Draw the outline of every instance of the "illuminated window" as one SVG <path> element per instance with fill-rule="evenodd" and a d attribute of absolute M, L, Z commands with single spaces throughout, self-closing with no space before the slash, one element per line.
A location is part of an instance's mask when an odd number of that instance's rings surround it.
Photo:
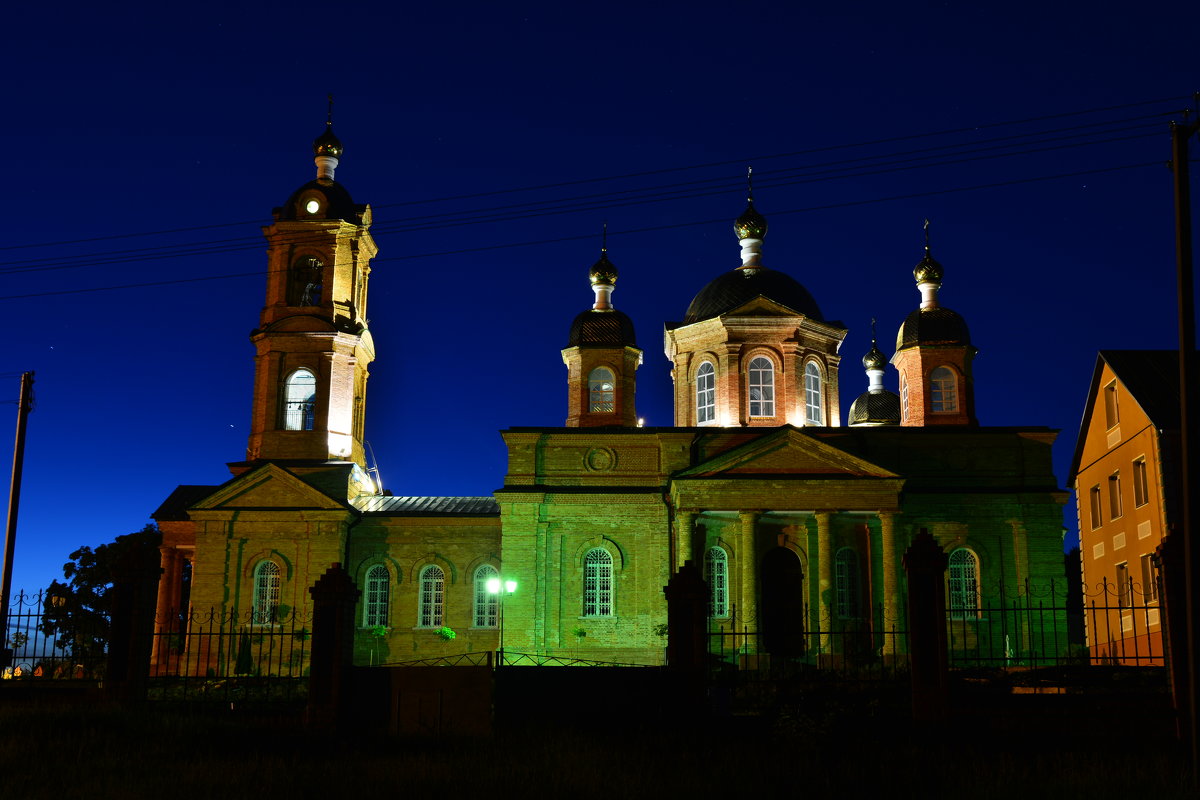
<path fill-rule="evenodd" d="M 1109 511 L 1110 519 L 1116 519 L 1122 516 L 1122 505 L 1120 475 L 1118 471 L 1111 474 L 1108 478 L 1109 502 Z"/>
<path fill-rule="evenodd" d="M 812 425 L 823 425 L 822 381 L 820 369 L 816 363 L 810 361 L 805 367 L 804 379 L 805 383 L 806 423 Z"/>
<path fill-rule="evenodd" d="M 1148 503 L 1149 499 L 1149 489 L 1148 484 L 1147 465 L 1144 457 L 1138 459 L 1133 462 L 1133 478 L 1135 507 L 1139 507 Z"/>
<path fill-rule="evenodd" d="M 834 560 L 835 605 L 837 616 L 844 619 L 852 619 L 860 616 L 859 607 L 859 563 L 857 553 L 849 547 L 839 549 Z"/>
<path fill-rule="evenodd" d="M 496 628 L 498 623 L 499 594 L 488 593 L 487 580 L 494 578 L 498 578 L 499 574 L 495 568 L 489 565 L 483 565 L 476 570 L 474 577 L 474 593 L 473 626 L 479 628 Z"/>
<path fill-rule="evenodd" d="M 729 613 L 728 594 L 728 557 L 726 551 L 718 546 L 707 549 L 704 562 L 704 576 L 709 588 L 709 594 L 708 613 L 710 617 L 719 618 L 727 617 Z"/>
<path fill-rule="evenodd" d="M 583 616 L 613 616 L 613 556 L 604 548 L 594 548 L 586 553 L 583 560 L 584 566 Z"/>
<path fill-rule="evenodd" d="M 305 257 L 298 260 L 290 270 L 288 292 L 288 305 L 293 306 L 313 306 L 320 305 L 323 285 L 323 265 L 320 260 L 310 257 Z"/>
<path fill-rule="evenodd" d="M 900 375 L 900 390 L 902 410 L 902 418 L 907 420 L 908 414 L 908 387 L 906 378 L 903 372 Z"/>
<path fill-rule="evenodd" d="M 1099 528 L 1102 524 L 1102 510 L 1101 491 L 1099 485 L 1091 487 L 1089 494 L 1090 500 L 1090 509 L 1091 527 L 1093 530 Z"/>
<path fill-rule="evenodd" d="M 1117 397 L 1117 385 L 1115 380 L 1105 386 L 1104 391 L 1104 404 L 1106 428 L 1110 429 L 1116 426 L 1119 422 L 1119 417 Z"/>
<path fill-rule="evenodd" d="M 1158 588 L 1156 572 L 1152 554 L 1147 553 L 1140 556 L 1140 563 L 1142 578 L 1142 590 L 1144 602 L 1154 602 L 1158 600 Z"/>
<path fill-rule="evenodd" d="M 962 619 L 979 618 L 979 581 L 978 558 L 972 550 L 965 548 L 958 548 L 949 555 L 949 606 L 951 619 Z"/>
<path fill-rule="evenodd" d="M 610 413 L 615 410 L 614 396 L 615 392 L 613 372 L 606 367 L 597 367 L 590 372 L 588 380 L 589 388 L 589 412 Z"/>
<path fill-rule="evenodd" d="M 775 416 L 774 407 L 774 365 L 768 358 L 758 357 L 751 360 L 749 367 L 749 416 L 754 417 L 771 417 Z"/>
<path fill-rule="evenodd" d="M 715 421 L 715 370 L 712 363 L 706 361 L 701 364 L 696 375 L 696 392 L 697 424 L 705 424 Z"/>
<path fill-rule="evenodd" d="M 435 565 L 430 565 L 423 568 L 420 574 L 419 585 L 419 627 L 439 627 L 443 625 L 444 596 L 445 575 L 443 570 Z"/>
<path fill-rule="evenodd" d="M 390 575 L 386 567 L 379 565 L 375 565 L 368 570 L 365 581 L 364 624 L 366 627 L 387 626 L 389 622 L 389 601 Z"/>
<path fill-rule="evenodd" d="M 253 624 L 262 625 L 271 624 L 276 621 L 280 597 L 281 573 L 279 566 L 272 561 L 266 560 L 259 563 L 254 569 Z"/>
<path fill-rule="evenodd" d="M 957 404 L 956 373 L 948 367 L 938 367 L 932 371 L 930 378 L 931 400 L 931 408 L 932 412 L 946 413 L 957 412 Z"/>
<path fill-rule="evenodd" d="M 284 430 L 313 430 L 316 382 L 315 374 L 306 369 L 298 369 L 288 377 L 285 385 Z"/>

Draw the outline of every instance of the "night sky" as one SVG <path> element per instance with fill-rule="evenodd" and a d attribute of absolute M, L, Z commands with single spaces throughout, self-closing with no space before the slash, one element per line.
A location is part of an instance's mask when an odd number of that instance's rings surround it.
<path fill-rule="evenodd" d="M 36 370 L 36 409 L 30 419 L 14 588 L 38 589 L 57 577 L 69 551 L 139 529 L 176 484 L 220 484 L 246 452 L 253 354 L 248 338 L 264 301 L 265 246 L 259 229 L 295 188 L 315 177 L 310 143 L 325 123 L 326 95 L 335 95 L 334 128 L 346 147 L 336 178 L 374 212 L 377 244 L 368 311 L 376 347 L 365 426 L 386 487 L 398 495 L 485 495 L 502 485 L 506 459 L 498 429 L 564 423 L 567 373 L 559 357 L 573 316 L 593 302 L 587 279 L 607 220 L 609 255 L 621 272 L 613 301 L 634 320 L 646 360 L 638 375 L 638 411 L 648 425 L 672 425 L 668 363 L 662 353 L 663 322 L 679 320 L 698 289 L 740 261 L 731 223 L 745 207 L 745 169 L 754 165 L 756 205 L 770 222 L 763 263 L 791 274 L 811 290 L 827 319 L 843 321 L 842 414 L 867 384 L 860 365 L 876 317 L 881 348 L 890 356 L 897 327 L 919 300 L 911 269 L 921 256 L 923 219 L 930 218 L 933 253 L 946 269 L 941 302 L 964 315 L 980 353 L 975 363 L 978 419 L 985 425 L 1042 425 L 1062 429 L 1054 460 L 1063 484 L 1097 349 L 1176 347 L 1169 121 L 1191 104 L 1200 6 L 1194 3 L 642 4 L 602 3 L 310 4 L 293 2 L 136 7 L 27 4 L 6 10 L 6 175 L 0 304 L 8 329 L 1 379 L 0 441 L 11 441 L 20 371 Z"/>

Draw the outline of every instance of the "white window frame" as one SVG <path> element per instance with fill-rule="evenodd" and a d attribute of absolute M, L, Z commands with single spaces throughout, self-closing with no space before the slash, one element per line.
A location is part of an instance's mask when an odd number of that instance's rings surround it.
<path fill-rule="evenodd" d="M 1131 580 L 1128 567 L 1128 562 L 1121 562 L 1115 565 L 1117 600 L 1118 607 L 1123 609 L 1132 607 L 1131 600 Z"/>
<path fill-rule="evenodd" d="M 295 431 L 310 431 L 314 429 L 315 419 L 315 407 L 317 379 L 315 373 L 306 368 L 300 368 L 293 371 L 286 379 L 284 389 L 283 418 L 283 429 Z"/>
<path fill-rule="evenodd" d="M 419 575 L 418 588 L 418 627 L 427 628 L 441 628 L 444 623 L 445 573 L 441 567 L 432 564 L 423 567 Z"/>
<path fill-rule="evenodd" d="M 725 618 L 729 616 L 728 583 L 728 554 L 722 547 L 714 546 L 706 551 L 704 561 L 704 576 L 709 588 L 708 617 L 713 618 Z"/>
<path fill-rule="evenodd" d="M 268 558 L 255 565 L 253 576 L 253 588 L 252 625 L 270 625 L 276 623 L 280 601 L 282 578 L 282 572 L 278 564 Z"/>
<path fill-rule="evenodd" d="M 584 571 L 583 582 L 583 617 L 614 617 L 613 601 L 614 597 L 614 574 L 612 554 L 606 548 L 593 548 L 584 555 L 583 562 Z"/>
<path fill-rule="evenodd" d="M 602 366 L 591 369 L 588 376 L 588 386 L 589 398 L 588 407 L 590 413 L 612 413 L 616 412 L 615 399 L 615 376 L 612 370 L 607 367 Z"/>
<path fill-rule="evenodd" d="M 1100 485 L 1096 484 L 1089 489 L 1089 508 L 1091 528 L 1093 530 L 1100 528 L 1103 523 L 1103 510 Z"/>
<path fill-rule="evenodd" d="M 909 412 L 909 394 L 908 383 L 905 375 L 902 371 L 900 374 L 900 393 L 902 408 L 902 418 L 907 420 Z"/>
<path fill-rule="evenodd" d="M 775 365 L 772 360 L 764 356 L 757 356 L 750 360 L 747 369 L 748 401 L 748 414 L 751 418 L 760 419 L 767 419 L 775 417 L 775 396 L 774 389 Z"/>
<path fill-rule="evenodd" d="M 364 580 L 363 626 L 369 628 L 380 626 L 387 627 L 389 623 L 390 613 L 390 596 L 391 574 L 385 565 L 377 564 L 368 568 Z"/>
<path fill-rule="evenodd" d="M 1109 516 L 1110 520 L 1115 520 L 1123 516 L 1123 499 L 1121 493 L 1121 483 L 1119 469 L 1108 476 L 1109 504 Z"/>
<path fill-rule="evenodd" d="M 980 618 L 980 573 L 978 556 L 972 549 L 963 547 L 950 552 L 948 563 L 948 589 L 950 618 L 958 620 Z"/>
<path fill-rule="evenodd" d="M 716 395 L 715 367 L 711 361 L 705 360 L 698 367 L 696 375 L 696 420 L 698 425 L 715 423 Z"/>
<path fill-rule="evenodd" d="M 841 547 L 835 555 L 834 566 L 834 586 L 835 608 L 837 616 L 842 619 L 856 619 L 861 616 L 860 605 L 860 575 L 858 554 L 852 547 Z"/>
<path fill-rule="evenodd" d="M 499 613 L 499 594 L 488 592 L 487 583 L 490 578 L 499 578 L 499 572 L 494 566 L 486 564 L 475 570 L 473 582 L 474 597 L 473 610 L 473 626 L 477 628 L 484 628 L 493 629 L 498 627 Z"/>
<path fill-rule="evenodd" d="M 814 361 L 809 361 L 805 364 L 804 371 L 805 403 L 805 418 L 808 425 L 820 426 L 824 425 L 823 399 L 823 374 L 819 365 Z"/>
<path fill-rule="evenodd" d="M 1119 407 L 1117 393 L 1117 381 L 1114 379 L 1104 386 L 1104 406 L 1106 429 L 1110 430 L 1119 424 Z"/>
<path fill-rule="evenodd" d="M 1140 507 L 1146 505 L 1149 501 L 1149 494 L 1148 469 L 1146 459 L 1143 455 L 1133 461 L 1133 485 L 1134 491 L 1135 507 Z"/>
<path fill-rule="evenodd" d="M 958 413 L 958 376 L 955 370 L 948 366 L 944 365 L 937 367 L 931 371 L 929 380 L 930 390 L 930 408 L 932 413 Z"/>
<path fill-rule="evenodd" d="M 1142 576 L 1142 592 L 1143 604 L 1150 604 L 1158 601 L 1158 587 L 1155 567 L 1152 553 L 1141 554 L 1139 558 Z"/>

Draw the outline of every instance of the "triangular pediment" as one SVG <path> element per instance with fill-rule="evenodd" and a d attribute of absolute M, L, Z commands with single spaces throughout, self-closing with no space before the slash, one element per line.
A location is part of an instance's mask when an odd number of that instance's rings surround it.
<path fill-rule="evenodd" d="M 788 426 L 768 435 L 716 455 L 677 474 L 676 479 L 699 478 L 747 478 L 788 476 L 818 478 L 871 478 L 892 479 L 901 477 L 893 472 L 842 450 L 796 428 Z"/>
<path fill-rule="evenodd" d="M 277 464 L 267 463 L 262 466 L 236 477 L 196 504 L 191 508 L 208 510 L 227 509 L 272 509 L 276 508 L 345 510 L 348 506 L 345 501 L 329 496 Z"/>
<path fill-rule="evenodd" d="M 763 295 L 759 295 L 745 303 L 724 313 L 720 317 L 767 316 L 790 316 L 794 317 L 803 316 L 803 314 Z"/>

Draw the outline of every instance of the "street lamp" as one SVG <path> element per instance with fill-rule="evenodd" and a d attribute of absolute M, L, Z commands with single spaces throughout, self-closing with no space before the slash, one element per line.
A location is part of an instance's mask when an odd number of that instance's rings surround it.
<path fill-rule="evenodd" d="M 502 581 L 498 575 L 487 579 L 485 586 L 488 593 L 498 597 L 498 619 L 499 637 L 498 666 L 503 664 L 504 658 L 504 606 L 505 596 L 513 594 L 517 588 L 517 581 L 509 579 Z"/>

